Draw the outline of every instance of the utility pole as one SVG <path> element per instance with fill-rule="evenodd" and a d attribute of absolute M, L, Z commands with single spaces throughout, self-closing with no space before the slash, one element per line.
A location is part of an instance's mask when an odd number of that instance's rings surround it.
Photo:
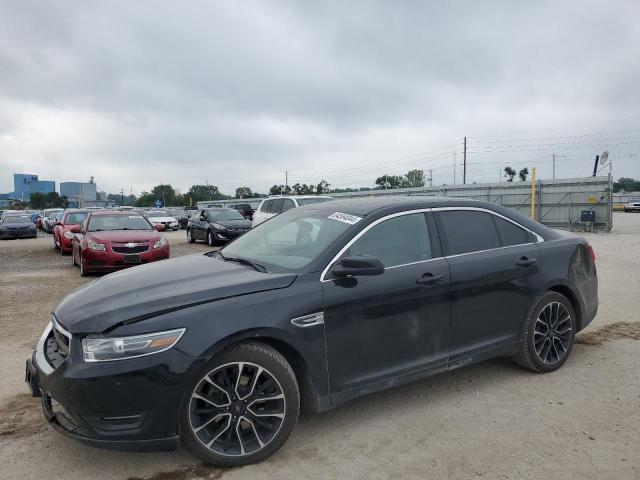
<path fill-rule="evenodd" d="M 288 172 L 286 169 L 285 174 L 285 190 L 287 189 L 288 185 Z"/>
<path fill-rule="evenodd" d="M 427 170 L 429 171 L 429 187 L 432 187 L 432 179 L 433 181 L 432 174 L 432 169 Z"/>
<path fill-rule="evenodd" d="M 553 171 L 553 175 L 552 178 L 555 182 L 555 163 L 556 157 L 554 153 L 552 156 Z"/>
<path fill-rule="evenodd" d="M 121 192 L 121 207 L 124 206 L 124 190 L 122 187 Z"/>
<path fill-rule="evenodd" d="M 453 183 L 455 186 L 456 182 L 456 152 L 453 152 L 453 171 L 454 179 Z"/>
<path fill-rule="evenodd" d="M 463 184 L 466 184 L 466 178 L 467 158 L 467 138 L 465 135 L 464 139 L 464 143 L 463 162 Z"/>

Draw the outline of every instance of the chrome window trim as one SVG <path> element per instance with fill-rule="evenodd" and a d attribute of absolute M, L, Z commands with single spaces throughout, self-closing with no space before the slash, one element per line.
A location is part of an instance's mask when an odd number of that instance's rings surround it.
<path fill-rule="evenodd" d="M 370 229 L 380 223 L 389 219 L 410 214 L 421 213 L 444 211 L 478 211 L 488 213 L 496 216 L 505 220 L 530 233 L 536 237 L 537 243 L 541 243 L 545 241 L 543 237 L 528 228 L 505 216 L 486 208 L 478 207 L 472 207 L 455 206 L 451 207 L 437 207 L 409 210 L 388 215 L 377 220 L 368 225 L 346 244 L 332 259 L 322 271 L 320 278 L 321 283 L 332 281 L 334 279 L 325 279 L 330 268 L 349 248 L 356 241 Z M 429 259 L 389 267 L 385 267 L 385 270 L 418 264 L 440 259 L 443 258 L 452 258 L 490 251 L 510 248 L 527 245 L 535 245 L 536 242 L 527 242 L 527 243 L 497 247 L 490 249 L 480 250 L 445 256 L 436 257 Z"/>
<path fill-rule="evenodd" d="M 418 213 L 424 213 L 432 211 L 432 208 L 424 208 L 422 209 L 408 210 L 391 214 L 376 220 L 368 225 L 349 241 L 333 258 L 327 265 L 321 273 L 320 280 L 322 282 L 332 281 L 334 279 L 327 279 L 325 278 L 330 268 L 350 247 L 355 242 L 373 227 L 387 220 L 398 217 Z M 396 265 L 389 267 L 385 267 L 385 270 L 427 261 L 435 260 L 435 258 L 414 262 L 402 265 Z"/>

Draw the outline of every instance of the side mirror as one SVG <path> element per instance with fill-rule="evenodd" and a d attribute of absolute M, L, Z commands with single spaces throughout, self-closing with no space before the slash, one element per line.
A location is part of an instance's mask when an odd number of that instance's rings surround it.
<path fill-rule="evenodd" d="M 156 231 L 160 232 L 164 232 L 165 230 L 165 226 L 161 224 L 155 224 L 154 227 Z"/>
<path fill-rule="evenodd" d="M 81 231 L 81 230 L 80 226 L 74 226 L 70 229 L 71 233 L 80 233 Z"/>
<path fill-rule="evenodd" d="M 200 214 L 200 220 L 202 221 L 206 221 L 207 219 L 206 215 L 202 214 L 201 216 Z"/>
<path fill-rule="evenodd" d="M 345 257 L 336 262 L 331 269 L 331 273 L 338 278 L 343 278 L 349 276 L 366 276 L 379 275 L 384 273 L 385 268 L 380 258 L 373 256 L 359 256 L 355 257 Z"/>

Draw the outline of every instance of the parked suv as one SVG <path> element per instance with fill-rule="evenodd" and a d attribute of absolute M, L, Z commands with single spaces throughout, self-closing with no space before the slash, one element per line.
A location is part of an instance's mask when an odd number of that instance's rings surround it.
<path fill-rule="evenodd" d="M 625 212 L 640 212 L 640 198 L 632 198 L 625 204 L 624 209 Z"/>
<path fill-rule="evenodd" d="M 301 206 L 324 202 L 332 200 L 334 198 L 327 196 L 321 196 L 315 195 L 313 196 L 294 196 L 272 197 L 262 200 L 259 206 L 253 214 L 253 222 L 252 224 L 254 227 L 272 217 L 288 210 Z"/>
<path fill-rule="evenodd" d="M 205 240 L 211 247 L 220 243 L 225 243 L 245 233 L 251 228 L 251 221 L 245 218 L 237 210 L 228 208 L 211 208 L 196 211 L 191 217 L 188 223 L 187 230 L 187 241 L 192 244 L 197 240 Z"/>
<path fill-rule="evenodd" d="M 229 203 L 228 208 L 236 209 L 237 210 L 242 214 L 244 218 L 251 220 L 253 219 L 253 215 L 255 211 L 251 206 L 249 203 L 239 203 L 237 204 L 230 204 Z"/>

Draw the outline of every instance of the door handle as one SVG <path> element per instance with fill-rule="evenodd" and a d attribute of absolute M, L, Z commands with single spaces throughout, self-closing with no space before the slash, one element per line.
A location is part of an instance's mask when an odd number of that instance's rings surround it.
<path fill-rule="evenodd" d="M 430 286 L 440 282 L 445 279 L 444 278 L 444 274 L 434 275 L 430 273 L 425 273 L 422 277 L 417 280 L 416 283 L 421 285 Z"/>
<path fill-rule="evenodd" d="M 535 264 L 537 259 L 533 258 L 529 259 L 528 258 L 523 256 L 520 259 L 516 264 L 517 266 L 522 267 L 528 267 Z"/>

